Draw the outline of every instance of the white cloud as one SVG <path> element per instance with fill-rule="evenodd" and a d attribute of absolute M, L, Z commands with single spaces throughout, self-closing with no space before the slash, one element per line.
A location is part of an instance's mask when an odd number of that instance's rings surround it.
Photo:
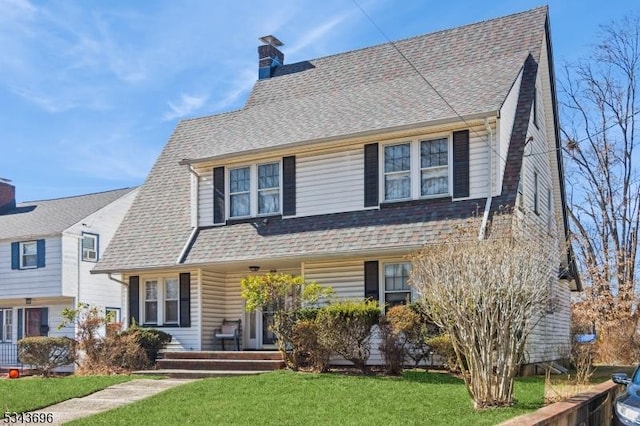
<path fill-rule="evenodd" d="M 308 46 L 324 37 L 333 29 L 346 19 L 346 18 L 354 12 L 349 12 L 334 17 L 323 23 L 313 28 L 294 44 L 291 48 L 287 49 L 287 53 L 292 55 L 304 49 Z"/>
<path fill-rule="evenodd" d="M 208 99 L 208 95 L 192 95 L 182 94 L 179 101 L 175 103 L 171 101 L 167 102 L 170 110 L 163 115 L 164 120 L 169 121 L 177 118 L 181 118 L 189 115 L 201 108 Z"/>

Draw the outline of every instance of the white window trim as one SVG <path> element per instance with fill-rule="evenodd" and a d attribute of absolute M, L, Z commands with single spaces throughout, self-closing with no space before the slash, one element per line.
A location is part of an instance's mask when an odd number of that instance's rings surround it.
<path fill-rule="evenodd" d="M 82 241 L 81 239 L 82 249 L 81 260 L 88 262 L 94 262 L 94 263 L 98 261 L 99 238 L 98 234 L 82 232 L 82 237 Z M 94 244 L 95 250 L 86 249 L 84 247 L 84 238 L 91 238 L 94 240 Z M 95 257 L 92 259 L 85 254 L 85 249 L 88 253 L 93 252 Z"/>
<path fill-rule="evenodd" d="M 148 277 L 143 279 L 143 285 L 140 286 L 140 294 L 142 318 L 142 326 L 159 326 L 178 327 L 180 323 L 180 282 L 178 276 L 168 275 L 169 276 L 157 277 Z M 167 300 L 166 295 L 167 280 L 175 280 L 178 284 L 178 299 L 169 299 L 170 300 L 177 300 L 177 321 L 167 322 L 165 316 L 166 315 L 165 304 Z M 157 318 L 155 322 L 148 321 L 146 317 L 146 283 L 155 281 L 157 284 L 157 295 L 156 304 Z"/>
<path fill-rule="evenodd" d="M 404 263 L 411 264 L 406 259 L 397 259 L 391 259 L 378 262 L 380 266 L 378 271 L 379 283 L 379 304 L 382 312 L 384 313 L 386 306 L 386 293 L 404 293 L 408 292 L 403 290 L 391 291 L 386 291 L 385 273 L 385 269 L 387 265 L 394 265 Z M 418 295 L 414 287 L 409 286 L 410 299 L 410 303 L 413 303 L 418 300 Z"/>
<path fill-rule="evenodd" d="M 404 202 L 412 200 L 432 199 L 453 197 L 453 132 L 443 132 L 419 136 L 408 139 L 400 139 L 388 141 L 379 145 L 378 165 L 379 169 L 379 197 L 380 203 L 387 203 Z M 439 139 L 447 138 L 448 162 L 447 166 L 448 180 L 448 193 L 421 196 L 421 176 L 420 149 L 421 142 Z M 385 196 L 385 180 L 384 163 L 385 147 L 404 144 L 410 143 L 411 166 L 410 171 L 410 176 L 411 194 L 409 198 L 402 198 L 387 200 Z M 391 174 L 401 172 L 392 172 Z"/>
<path fill-rule="evenodd" d="M 406 140 L 400 142 L 384 144 L 381 148 L 381 164 L 380 168 L 382 176 L 381 181 L 381 199 L 385 202 L 398 202 L 412 199 L 414 188 L 413 188 L 415 180 L 413 171 L 414 167 L 414 141 Z M 406 145 L 409 144 L 410 160 L 410 166 L 409 170 L 405 170 L 390 172 L 385 172 L 385 148 L 395 146 Z M 409 188 L 410 195 L 409 197 L 397 198 L 386 200 L 386 177 L 392 175 L 405 175 L 409 174 Z"/>
<path fill-rule="evenodd" d="M 1 320 L 0 323 L 2 326 L 0 329 L 0 342 L 5 343 L 9 343 L 13 341 L 13 308 L 2 308 L 0 311 L 0 316 Z M 7 334 L 7 329 L 9 331 Z"/>
<path fill-rule="evenodd" d="M 262 217 L 277 216 L 282 214 L 283 202 L 283 173 L 282 158 L 268 160 L 257 163 L 241 164 L 225 167 L 225 217 L 229 220 L 240 220 L 255 217 Z M 265 213 L 258 213 L 258 166 L 278 163 L 279 177 L 279 185 L 278 189 L 279 195 L 279 209 L 277 212 Z M 231 170 L 241 169 L 248 167 L 250 170 L 250 187 L 249 194 L 250 204 L 249 215 L 239 216 L 231 216 L 231 205 L 230 178 Z"/>
<path fill-rule="evenodd" d="M 20 269 L 37 269 L 38 267 L 38 246 L 37 241 L 25 241 L 19 243 L 19 259 Z M 24 246 L 28 244 L 33 244 L 35 247 L 35 265 L 31 266 L 26 266 L 24 263 Z"/>

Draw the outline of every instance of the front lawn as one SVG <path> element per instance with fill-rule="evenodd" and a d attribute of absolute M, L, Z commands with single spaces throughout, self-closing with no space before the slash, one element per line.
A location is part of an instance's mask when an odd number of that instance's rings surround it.
<path fill-rule="evenodd" d="M 516 388 L 517 404 L 512 408 L 475 412 L 462 381 L 445 374 L 407 371 L 402 378 L 347 376 L 335 374 L 305 374 L 280 371 L 261 375 L 206 379 L 168 390 L 148 399 L 107 412 L 73 422 L 69 425 L 124 424 L 148 425 L 167 424 L 296 424 L 357 424 L 378 425 L 401 424 L 492 425 L 512 417 L 537 409 L 542 405 L 544 393 L 544 379 L 538 377 L 517 379 Z"/>
<path fill-rule="evenodd" d="M 24 377 L 19 379 L 0 379 L 0 412 L 22 412 L 36 410 L 72 398 L 84 396 L 113 385 L 131 380 L 131 376 L 120 375 L 116 376 L 71 376 L 56 378 Z"/>

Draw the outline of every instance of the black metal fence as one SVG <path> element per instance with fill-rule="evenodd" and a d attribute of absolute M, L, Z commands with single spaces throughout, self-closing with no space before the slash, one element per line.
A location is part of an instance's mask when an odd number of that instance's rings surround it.
<path fill-rule="evenodd" d="M 17 366 L 21 364 L 18 358 L 18 345 L 11 343 L 0 343 L 0 366 Z"/>

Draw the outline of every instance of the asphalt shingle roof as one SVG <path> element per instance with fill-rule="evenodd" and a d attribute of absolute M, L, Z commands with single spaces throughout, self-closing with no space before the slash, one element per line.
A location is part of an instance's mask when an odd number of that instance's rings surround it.
<path fill-rule="evenodd" d="M 49 200 L 23 202 L 17 203 L 16 208 L 0 213 L 0 240 L 24 238 L 56 234 L 61 232 L 93 213 L 132 191 L 134 187 L 116 190 Z"/>
<path fill-rule="evenodd" d="M 500 108 L 529 54 L 538 61 L 544 37 L 547 7 L 540 7 L 529 11 L 399 41 L 394 44 L 446 99 L 447 104 L 400 55 L 390 43 L 280 67 L 272 78 L 257 81 L 244 109 L 180 122 L 162 152 L 105 254 L 93 271 L 110 271 L 162 267 L 175 265 L 191 234 L 190 205 L 190 174 L 187 167 L 178 163 L 183 159 L 196 160 L 323 140 L 456 118 L 460 115 L 495 112 Z M 254 237 L 247 226 L 235 225 L 201 232 L 192 250 L 194 257 L 200 244 L 210 245 L 232 232 L 246 236 L 245 245 Z M 197 261 L 191 254 L 188 261 Z"/>

